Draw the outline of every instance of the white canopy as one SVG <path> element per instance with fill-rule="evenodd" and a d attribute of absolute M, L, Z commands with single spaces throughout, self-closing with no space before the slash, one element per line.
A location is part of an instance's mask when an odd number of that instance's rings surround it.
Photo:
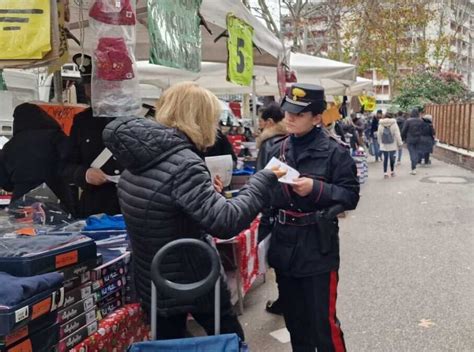
<path fill-rule="evenodd" d="M 267 29 L 264 24 L 251 14 L 241 1 L 231 0 L 203 0 L 200 10 L 201 14 L 212 31 L 212 35 L 201 25 L 202 37 L 202 61 L 227 62 L 227 48 L 226 44 L 227 40 L 224 36 L 215 43 L 214 41 L 220 34 L 226 30 L 226 17 L 228 13 L 232 13 L 236 16 L 244 20 L 254 28 L 254 43 L 260 50 L 254 49 L 254 61 L 256 65 L 275 66 L 278 64 L 278 60 L 284 57 L 286 53 L 280 40 Z M 137 15 L 139 22 L 136 27 L 136 60 L 148 60 L 150 49 L 147 24 L 147 9 L 146 0 L 137 0 Z M 80 39 L 80 21 L 79 8 L 76 2 L 70 2 L 71 17 L 70 28 L 73 34 Z M 88 8 L 83 11 L 84 16 L 85 38 L 84 48 L 86 54 L 91 54 L 92 50 L 92 44 L 90 39 L 93 34 L 88 25 Z M 71 41 L 70 51 L 72 55 L 80 51 L 80 47 Z"/>
<path fill-rule="evenodd" d="M 351 85 L 348 89 L 346 95 L 353 96 L 358 96 L 364 93 L 365 92 L 372 92 L 373 90 L 373 84 L 372 80 L 361 77 L 356 77 L 356 82 Z"/>
<path fill-rule="evenodd" d="M 216 94 L 243 94 L 252 92 L 252 87 L 243 87 L 226 82 L 226 64 L 217 62 L 203 62 L 201 72 L 196 73 L 150 64 L 146 62 L 138 62 L 138 74 L 140 78 L 140 83 L 151 84 L 161 88 L 166 88 L 176 83 L 184 81 L 195 81 Z M 353 78 L 356 70 L 354 65 L 342 63 L 332 60 L 301 54 L 290 53 L 291 69 L 296 71 L 298 82 L 317 84 L 325 88 L 326 94 L 331 95 L 345 95 L 347 90 L 354 82 Z M 253 70 L 256 77 L 256 95 L 279 95 L 276 73 L 276 68 L 256 65 Z"/>

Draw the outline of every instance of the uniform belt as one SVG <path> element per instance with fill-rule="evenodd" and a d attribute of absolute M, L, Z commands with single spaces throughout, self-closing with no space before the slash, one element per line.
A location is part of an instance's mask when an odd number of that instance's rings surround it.
<path fill-rule="evenodd" d="M 319 211 L 307 213 L 297 212 L 279 209 L 277 218 L 279 223 L 283 225 L 302 226 L 307 226 L 312 225 L 317 223 L 322 213 Z"/>

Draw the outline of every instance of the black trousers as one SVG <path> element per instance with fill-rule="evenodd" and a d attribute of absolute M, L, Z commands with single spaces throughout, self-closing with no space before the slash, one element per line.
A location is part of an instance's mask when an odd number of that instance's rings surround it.
<path fill-rule="evenodd" d="M 318 352 L 337 352 L 346 351 L 343 335 L 339 322 L 336 316 L 336 307 L 338 276 L 337 271 L 333 271 L 308 277 L 298 278 L 281 275 L 277 272 L 277 280 L 279 289 L 280 299 L 283 306 L 285 322 L 287 328 L 290 333 L 293 352 L 314 352 L 316 347 Z"/>

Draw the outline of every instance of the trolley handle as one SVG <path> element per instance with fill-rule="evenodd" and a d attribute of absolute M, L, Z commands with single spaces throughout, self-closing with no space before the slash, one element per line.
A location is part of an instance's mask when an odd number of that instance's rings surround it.
<path fill-rule="evenodd" d="M 202 240 L 187 238 L 172 241 L 164 246 L 157 252 L 152 261 L 151 268 L 151 278 L 157 289 L 159 291 L 173 298 L 180 300 L 192 299 L 203 295 L 209 292 L 214 286 L 220 275 L 220 260 L 217 251 L 207 243 Z M 208 255 L 211 261 L 211 271 L 205 278 L 199 281 L 187 284 L 183 284 L 170 281 L 163 277 L 160 271 L 160 267 L 166 255 L 172 250 L 182 246 L 193 246 L 204 250 Z"/>

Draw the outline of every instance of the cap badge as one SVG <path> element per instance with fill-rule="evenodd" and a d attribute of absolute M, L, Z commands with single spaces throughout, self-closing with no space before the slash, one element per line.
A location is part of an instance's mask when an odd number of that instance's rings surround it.
<path fill-rule="evenodd" d="M 299 88 L 293 88 L 292 91 L 293 99 L 294 101 L 298 101 L 298 98 L 302 98 L 306 96 L 306 92 L 303 90 Z"/>

